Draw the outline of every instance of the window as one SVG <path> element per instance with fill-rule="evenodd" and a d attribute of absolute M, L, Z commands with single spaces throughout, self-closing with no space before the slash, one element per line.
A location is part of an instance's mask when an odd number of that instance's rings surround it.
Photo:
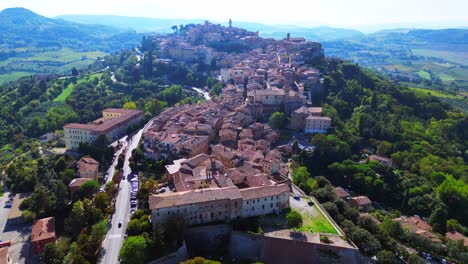
<path fill-rule="evenodd" d="M 262 205 L 262 209 L 265 209 L 265 205 Z"/>

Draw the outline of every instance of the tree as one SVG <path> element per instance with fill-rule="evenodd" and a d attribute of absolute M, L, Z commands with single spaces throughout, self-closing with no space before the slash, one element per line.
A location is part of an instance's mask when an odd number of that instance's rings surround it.
<path fill-rule="evenodd" d="M 415 254 L 411 255 L 410 255 L 408 259 L 408 264 L 426 264 L 426 261 L 422 258 L 417 255 L 413 255 Z"/>
<path fill-rule="evenodd" d="M 388 250 L 382 250 L 378 252 L 376 256 L 377 258 L 377 263 L 386 264 L 393 264 L 398 262 L 394 253 Z"/>
<path fill-rule="evenodd" d="M 78 70 L 74 67 L 73 66 L 72 72 L 72 76 L 76 77 L 77 76 L 79 75 Z"/>
<path fill-rule="evenodd" d="M 72 234 L 77 235 L 81 230 L 87 223 L 87 216 L 84 207 L 82 200 L 75 202 L 73 205 L 72 211 L 69 219 L 70 219 L 71 222 Z"/>
<path fill-rule="evenodd" d="M 25 209 L 28 209 L 35 213 L 39 217 L 47 215 L 51 215 L 51 212 L 55 209 L 56 199 L 55 195 L 53 194 L 43 186 L 39 185 L 34 191 L 31 196 L 24 200 L 23 203 L 30 205 Z"/>
<path fill-rule="evenodd" d="M 284 128 L 285 125 L 287 120 L 285 114 L 281 112 L 276 112 L 272 114 L 269 119 L 269 123 L 271 127 L 277 129 Z"/>
<path fill-rule="evenodd" d="M 82 196 L 83 197 L 92 198 L 92 197 L 99 189 L 99 183 L 98 183 L 94 180 L 88 180 L 90 181 L 86 181 L 80 188 L 80 192 Z"/>
<path fill-rule="evenodd" d="M 303 223 L 303 219 L 301 214 L 296 211 L 292 210 L 286 215 L 287 224 L 288 228 L 297 228 L 301 227 Z"/>
<path fill-rule="evenodd" d="M 404 234 L 404 230 L 399 222 L 394 221 L 391 219 L 386 219 L 382 222 L 381 227 L 381 229 L 386 233 L 392 237 L 396 239 L 400 239 L 402 238 Z"/>
<path fill-rule="evenodd" d="M 70 239 L 69 239 L 65 237 L 60 237 L 60 238 L 55 241 L 56 242 L 46 244 L 45 248 L 44 255 L 43 263 L 45 264 L 49 263 L 50 264 L 59 264 L 64 263 L 64 259 L 68 252 L 70 248 Z"/>
<path fill-rule="evenodd" d="M 146 263 L 146 250 L 147 242 L 143 236 L 128 236 L 123 245 L 119 254 L 119 259 L 121 259 L 121 263 L 126 264 L 135 264 Z"/>
<path fill-rule="evenodd" d="M 304 187 L 306 185 L 307 181 L 310 177 L 310 174 L 305 166 L 302 166 L 293 171 L 293 182 L 300 187 Z"/>
<path fill-rule="evenodd" d="M 124 109 L 135 110 L 137 109 L 136 103 L 131 101 L 127 102 L 125 102 L 123 106 Z"/>
<path fill-rule="evenodd" d="M 109 194 L 106 192 L 100 192 L 96 194 L 93 201 L 94 201 L 95 206 L 103 212 L 105 212 L 108 207 L 110 204 L 110 199 L 111 201 Z"/>
<path fill-rule="evenodd" d="M 59 252 L 54 242 L 52 242 L 46 244 L 44 250 L 44 256 L 43 263 L 46 264 L 59 264 L 63 263 L 63 258 L 64 260 L 65 255 L 63 252 Z"/>
<path fill-rule="evenodd" d="M 326 202 L 322 204 L 323 208 L 328 212 L 328 214 L 335 219 L 339 212 L 338 207 L 332 202 Z"/>
<path fill-rule="evenodd" d="M 25 223 L 30 224 L 32 224 L 36 218 L 36 214 L 35 213 L 28 210 L 24 210 L 22 213 L 23 217 Z"/>
<path fill-rule="evenodd" d="M 180 263 L 181 264 L 221 264 L 221 262 L 216 261 L 208 260 L 202 257 L 196 257 L 192 259 L 190 259 Z"/>
<path fill-rule="evenodd" d="M 319 188 L 323 188 L 327 186 L 330 186 L 331 184 L 329 180 L 328 182 L 328 179 L 323 176 L 320 176 L 316 177 L 317 184 Z"/>

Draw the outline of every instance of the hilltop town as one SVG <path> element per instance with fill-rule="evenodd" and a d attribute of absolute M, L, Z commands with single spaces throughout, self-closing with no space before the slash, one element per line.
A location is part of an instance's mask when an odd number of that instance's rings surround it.
<path fill-rule="evenodd" d="M 422 258 L 447 263 L 444 256 L 455 262 L 466 257 L 465 211 L 453 209 L 465 206 L 463 177 L 467 169 L 463 162 L 464 116 L 429 96 L 418 95 L 352 63 L 333 58 L 326 58 L 321 44 L 286 33 L 282 39 L 269 39 L 236 26 L 230 19 L 226 26 L 208 22 L 175 26 L 169 35 L 146 35 L 139 46 L 97 59 L 86 71 L 73 69 L 71 77 L 35 76 L 10 85 L 7 98 L 20 98 L 13 104 L 20 117 L 32 111 L 30 124 L 15 135 L 15 143 L 2 148 L 2 155 L 16 152 L 1 175 L 12 192 L 4 193 L 8 200 L 0 214 L 6 221 L 1 223 L 0 260 L 24 260 L 73 263 L 179 263 L 198 256 L 230 263 L 258 262 L 269 263 L 394 263 L 398 259 L 416 264 Z M 24 142 L 22 133 L 40 139 L 31 146 Z M 39 90 L 43 92 L 39 99 L 30 101 Z M 45 110 L 44 118 L 38 111 Z"/>

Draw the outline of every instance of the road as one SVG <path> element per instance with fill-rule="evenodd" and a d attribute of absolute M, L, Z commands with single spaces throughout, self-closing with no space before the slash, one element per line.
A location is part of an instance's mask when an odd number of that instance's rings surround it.
<path fill-rule="evenodd" d="M 132 173 L 129 165 L 129 161 L 132 151 L 137 147 L 142 135 L 144 129 L 140 129 L 129 141 L 125 154 L 125 159 L 123 169 L 123 174 L 126 179 L 121 181 L 119 187 L 119 191 L 117 195 L 114 215 L 112 216 L 110 228 L 104 241 L 101 256 L 99 263 L 109 264 L 118 263 L 118 257 L 120 249 L 123 243 L 126 226 L 130 218 L 130 199 L 131 185 L 127 180 L 128 174 Z M 119 222 L 122 222 L 122 227 L 118 226 Z M 151 123 L 151 120 L 147 125 Z"/>
<path fill-rule="evenodd" d="M 121 141 L 123 142 L 122 146 L 115 154 L 113 162 L 107 172 L 108 177 L 106 181 L 104 182 L 102 187 L 103 187 L 112 180 L 113 176 L 115 172 L 115 167 L 116 167 L 118 162 L 118 158 L 122 152 L 127 146 L 128 143 L 126 139 L 127 139 L 127 135 L 120 140 Z"/>

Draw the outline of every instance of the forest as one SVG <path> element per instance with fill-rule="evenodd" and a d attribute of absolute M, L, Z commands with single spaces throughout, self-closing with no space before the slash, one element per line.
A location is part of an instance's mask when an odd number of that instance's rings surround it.
<path fill-rule="evenodd" d="M 320 66 L 324 75 L 323 110 L 325 115 L 334 118 L 331 133 L 314 135 L 311 142 L 316 148 L 312 156 L 296 148 L 293 158 L 296 168 L 292 176 L 296 183 L 319 200 L 345 231 L 352 241 L 371 256 L 385 250 L 393 251 L 402 255 L 404 251 L 397 245 L 397 241 L 401 241 L 406 245 L 438 255 L 448 256 L 453 260 L 464 264 L 468 259 L 467 248 L 451 242 L 445 248 L 401 229 L 392 219 L 402 215 L 418 215 L 430 223 L 434 231 L 441 234 L 456 230 L 466 235 L 468 223 L 468 118 L 464 112 L 428 94 L 417 93 L 388 79 L 354 64 L 335 59 L 328 59 Z M 329 183 L 351 189 L 358 195 L 366 195 L 380 206 L 371 213 L 384 223 L 378 226 L 336 197 Z M 394 166 L 388 167 L 374 161 L 366 162 L 371 153 L 390 158 Z M 309 175 L 325 175 L 313 178 Z"/>

